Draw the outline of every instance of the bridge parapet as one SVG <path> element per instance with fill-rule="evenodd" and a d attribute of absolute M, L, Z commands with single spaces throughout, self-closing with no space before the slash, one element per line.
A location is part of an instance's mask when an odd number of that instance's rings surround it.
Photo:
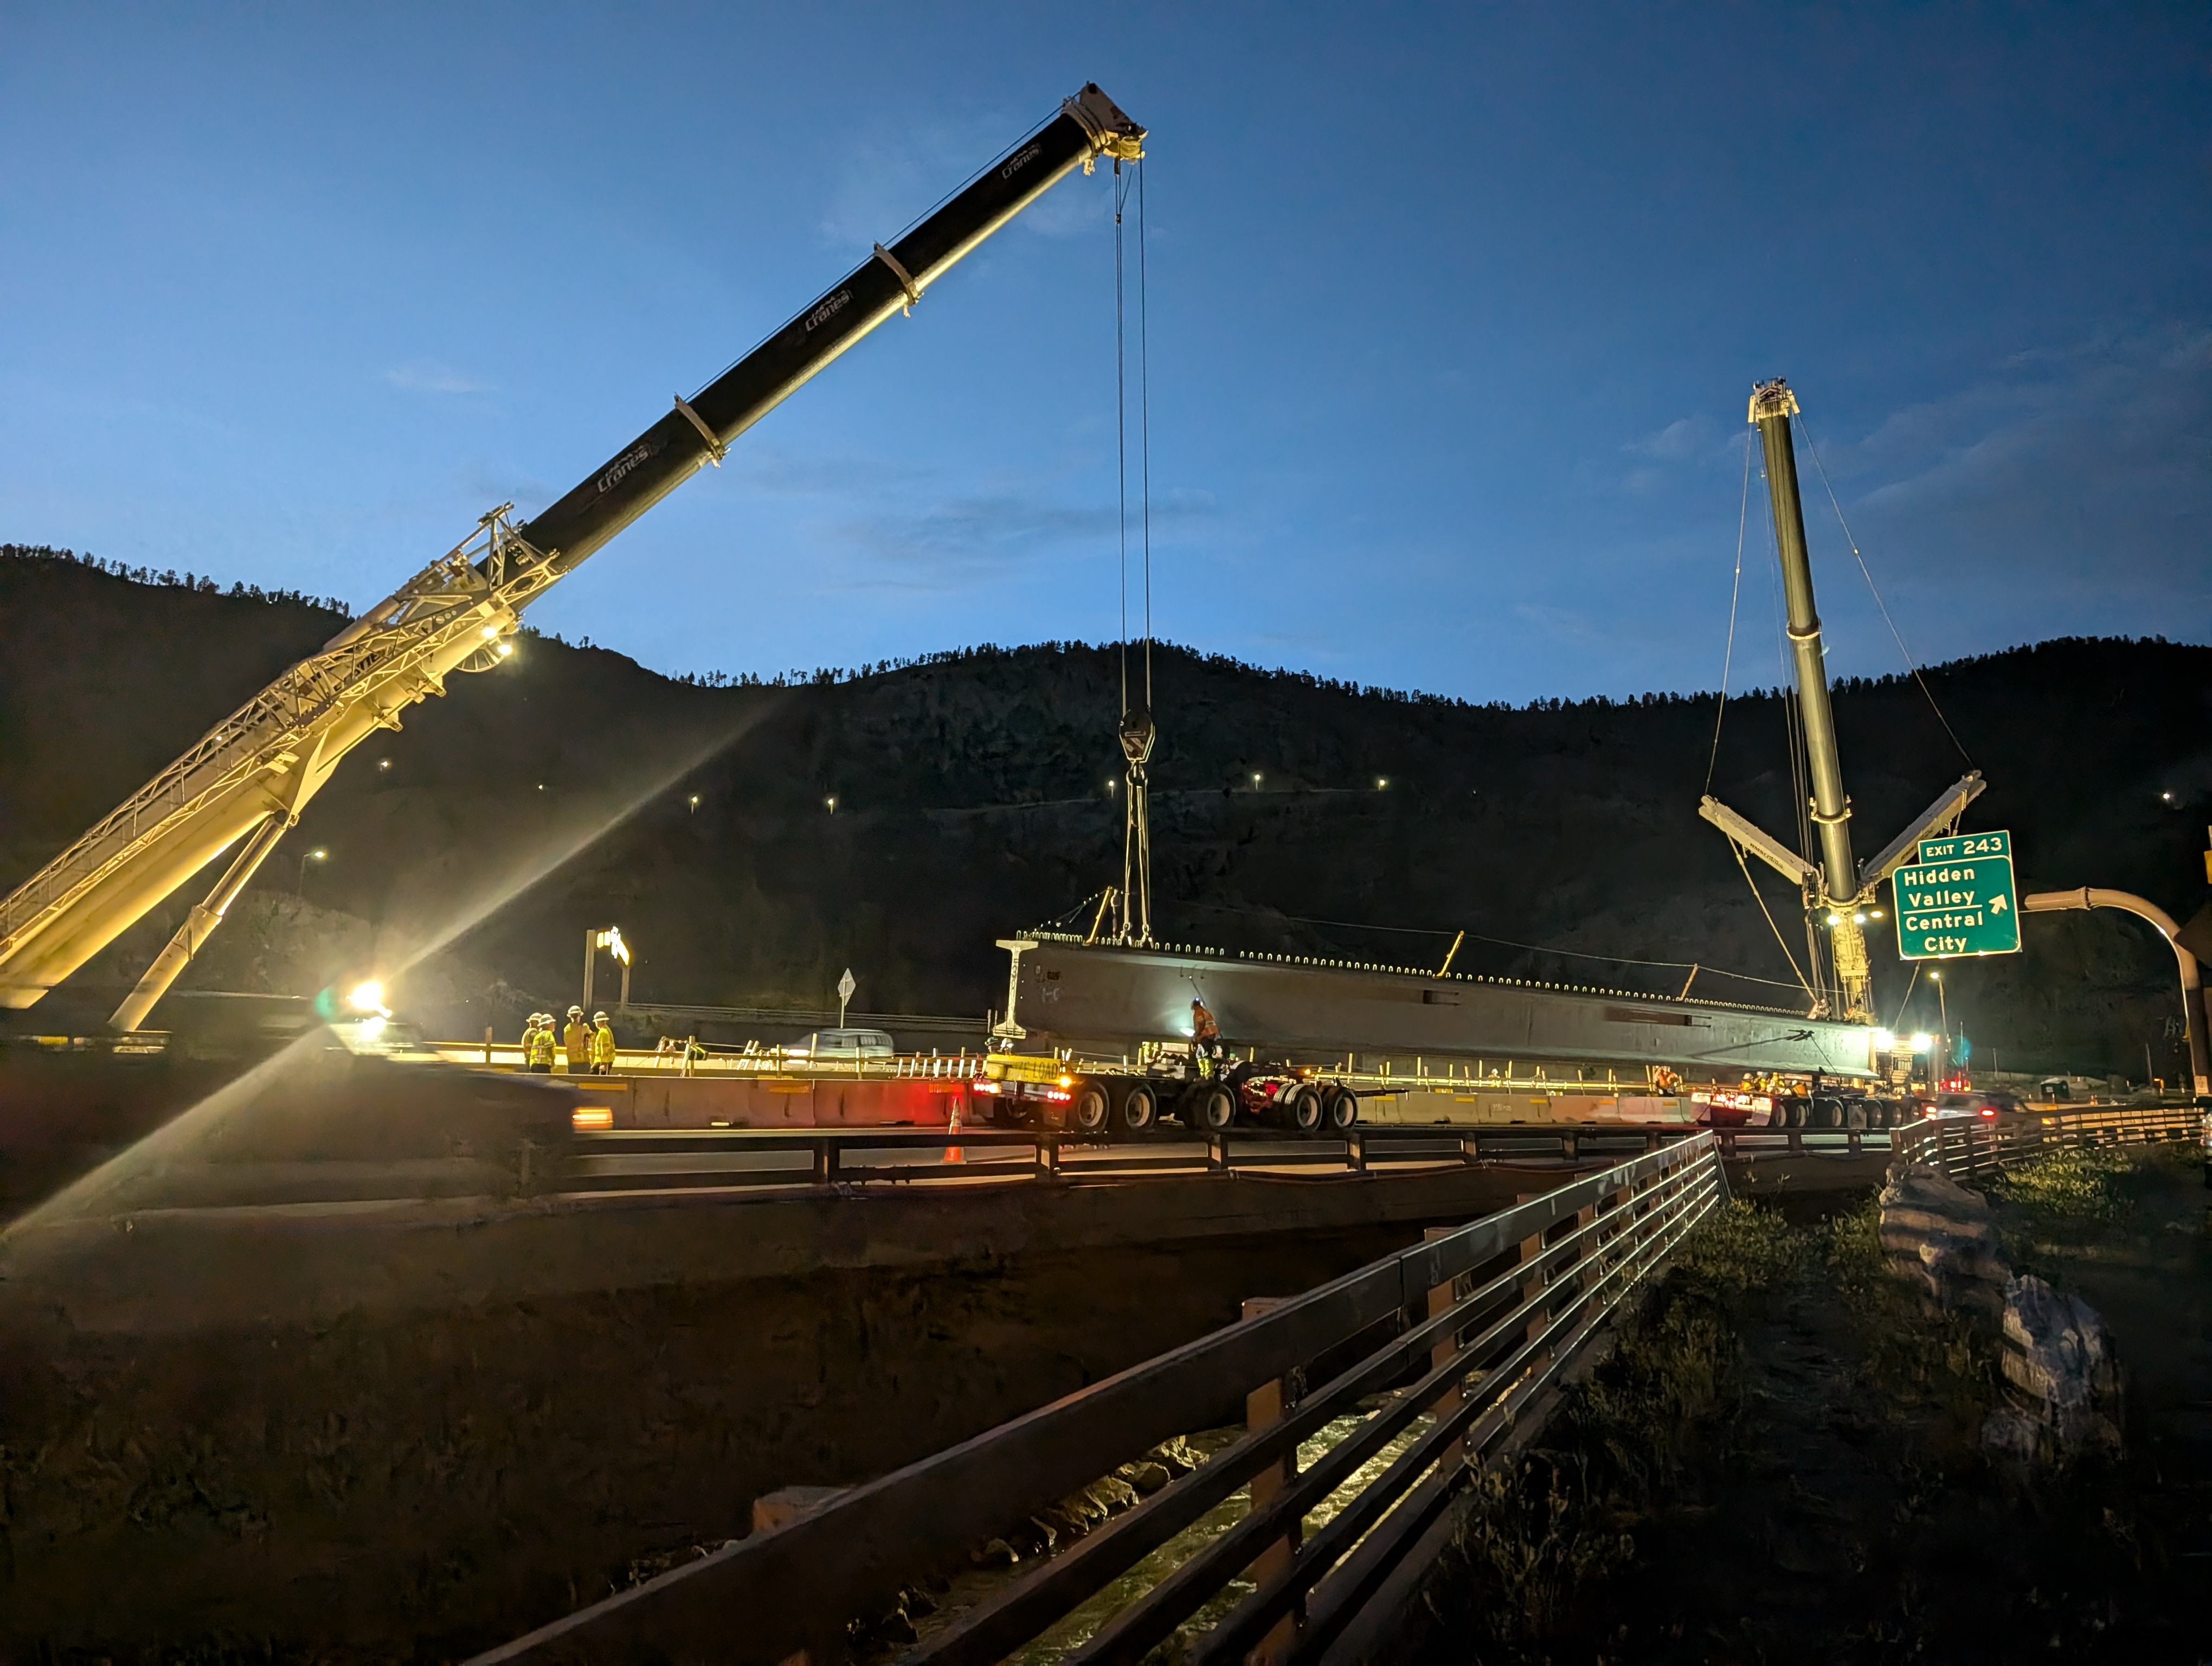
<path fill-rule="evenodd" d="M 1728 1193 L 1716 1141 L 1703 1134 L 1654 1150 L 1409 1248 L 842 1495 L 817 1512 L 742 1541 L 478 1657 L 479 1662 L 720 1658 L 780 1662 L 801 1649 L 828 1658 L 851 1617 L 887 1610 L 907 1584 L 963 1565 L 970 1548 L 1167 1439 L 1279 1383 L 1282 1413 L 919 1645 L 909 1659 L 940 1663 L 995 1661 L 1083 1602 L 1264 1472 L 1291 1471 L 1271 1497 L 1109 1620 L 1079 1653 L 1084 1661 L 1138 1661 L 1275 1547 L 1258 1586 L 1192 1643 L 1193 1659 L 1240 1659 L 1267 1638 L 1288 1639 L 1288 1657 L 1311 1658 L 1387 1619 L 1433 1550 L 1476 1468 L 1498 1461 L 1540 1424 L 1564 1377 L 1630 1292 Z M 1310 1468 L 1297 1468 L 1298 1446 L 1334 1421 L 1356 1414 L 1364 1420 Z M 1350 1484 L 1357 1493 L 1285 1559 L 1279 1549 L 1316 1506 Z M 1309 1393 L 1297 1384 L 1349 1353 L 1356 1359 Z"/>

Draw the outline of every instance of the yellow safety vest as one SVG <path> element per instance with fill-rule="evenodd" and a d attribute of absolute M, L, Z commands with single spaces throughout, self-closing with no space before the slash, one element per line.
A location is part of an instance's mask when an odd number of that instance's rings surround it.
<path fill-rule="evenodd" d="M 591 1056 L 592 1063 L 611 1065 L 615 1061 L 617 1052 L 616 1040 L 610 1026 L 600 1026 L 592 1035 Z"/>

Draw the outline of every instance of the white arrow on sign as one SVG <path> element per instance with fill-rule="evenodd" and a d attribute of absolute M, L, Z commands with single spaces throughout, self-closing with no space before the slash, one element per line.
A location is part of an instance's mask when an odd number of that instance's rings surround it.
<path fill-rule="evenodd" d="M 1990 911 L 1993 914 L 2000 915 L 2007 911 L 2008 907 L 2006 898 L 2002 894 L 1998 894 L 1990 900 Z"/>
<path fill-rule="evenodd" d="M 837 986 L 841 1004 L 839 1019 L 839 1029 L 844 1028 L 846 1010 L 857 988 L 856 982 L 849 966 L 843 973 Z"/>

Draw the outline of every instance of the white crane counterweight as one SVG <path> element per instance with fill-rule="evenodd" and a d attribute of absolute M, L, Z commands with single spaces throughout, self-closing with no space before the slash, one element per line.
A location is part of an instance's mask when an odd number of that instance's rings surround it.
<path fill-rule="evenodd" d="M 917 303 L 930 283 L 1066 174 L 1101 157 L 1140 158 L 1145 131 L 1090 84 L 1047 121 L 890 246 L 879 245 L 866 261 L 689 400 L 684 399 L 550 508 L 525 524 L 511 523 L 507 505 L 483 517 L 475 532 L 254 697 L 0 903 L 0 1007 L 27 1008 L 227 849 L 248 841 L 113 1018 L 117 1029 L 136 1029 L 212 930 L 231 902 L 348 752 L 379 729 L 398 728 L 404 708 L 444 690 L 447 677 L 498 664 L 526 605 L 708 461 L 719 462 L 728 443 L 881 322 Z"/>

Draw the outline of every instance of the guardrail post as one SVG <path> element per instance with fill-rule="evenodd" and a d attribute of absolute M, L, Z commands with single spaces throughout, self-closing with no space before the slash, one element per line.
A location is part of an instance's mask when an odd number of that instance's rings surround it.
<path fill-rule="evenodd" d="M 1367 1169 L 1364 1133 L 1356 1128 L 1347 1133 L 1347 1165 L 1352 1171 L 1364 1173 Z"/>
<path fill-rule="evenodd" d="M 1461 1158 L 1463 1164 L 1473 1164 L 1480 1162 L 1480 1136 L 1473 1133 L 1461 1134 L 1459 1141 Z"/>
<path fill-rule="evenodd" d="M 1804 1151 L 1803 1131 L 1793 1122 L 1788 1130 L 1787 1138 L 1787 1149 L 1791 1155 L 1802 1155 Z"/>
<path fill-rule="evenodd" d="M 1227 1137 L 1225 1133 L 1213 1132 L 1207 1134 L 1207 1165 L 1210 1171 L 1219 1173 L 1227 1171 L 1230 1167 Z"/>
<path fill-rule="evenodd" d="M 1574 1227 L 1577 1233 L 1575 1260 L 1576 1287 L 1578 1292 L 1588 1292 L 1597 1270 L 1594 1235 L 1583 1236 L 1584 1231 L 1595 1221 L 1598 1206 L 1593 1204 L 1578 1210 L 1574 1219 Z"/>
<path fill-rule="evenodd" d="M 1518 1247 L 1519 1263 L 1530 1269 L 1520 1284 L 1520 1298 L 1523 1306 L 1534 1305 L 1538 1310 L 1529 1316 L 1525 1331 L 1526 1340 L 1534 1341 L 1545 1329 L 1548 1319 L 1543 1311 L 1541 1301 L 1547 1281 L 1541 1264 L 1545 1249 L 1545 1231 L 1540 1228 L 1536 1233 L 1520 1241 Z M 1534 1194 L 1524 1194 L 1516 1198 L 1518 1204 L 1534 1201 Z"/>
<path fill-rule="evenodd" d="M 1288 1408 L 1285 1379 L 1279 1377 L 1256 1386 L 1247 1394 L 1246 1422 L 1249 1430 L 1255 1432 L 1281 1421 Z M 1289 1487 L 1296 1474 L 1297 1453 L 1295 1447 L 1265 1468 L 1253 1474 L 1249 1483 L 1250 1510 L 1262 1511 Z M 1290 1657 L 1304 1611 L 1304 1604 L 1279 1621 L 1247 1657 L 1248 1666 L 1276 1666 Z M 1297 1541 L 1298 1524 L 1293 1522 L 1285 1535 L 1267 1546 L 1252 1563 L 1248 1576 L 1255 1586 L 1261 1586 L 1291 1566 Z M 1274 1311 L 1291 1298 L 1256 1298 L 1243 1301 L 1241 1316 L 1248 1320 Z"/>
<path fill-rule="evenodd" d="M 814 1142 L 814 1184 L 824 1186 L 833 1184 L 837 1177 L 840 1152 L 836 1141 L 820 1138 Z"/>
<path fill-rule="evenodd" d="M 1560 1135 L 1562 1155 L 1570 1160 L 1578 1158 L 1578 1135 L 1574 1130 L 1567 1130 Z"/>
<path fill-rule="evenodd" d="M 1661 1147 L 1661 1137 L 1656 1130 L 1647 1130 L 1644 1135 L 1644 1149 L 1646 1154 L 1657 1152 Z"/>
<path fill-rule="evenodd" d="M 1429 1288 L 1426 1316 L 1432 1319 L 1449 1310 L 1458 1298 L 1458 1280 L 1453 1279 Z M 1430 1361 L 1431 1370 L 1444 1366 L 1459 1350 L 1456 1333 L 1446 1333 L 1432 1345 Z M 1461 1381 L 1455 1381 L 1430 1408 L 1433 1414 L 1440 1420 L 1462 1404 L 1463 1395 Z M 1439 1471 L 1448 1471 L 1464 1459 L 1464 1441 L 1454 1441 L 1439 1458 Z M 1425 1242 L 1445 1237 L 1456 1229 L 1431 1227 L 1424 1231 Z"/>
<path fill-rule="evenodd" d="M 1042 1181 L 1052 1181 L 1060 1178 L 1059 1141 L 1056 1134 L 1041 1132 L 1036 1136 L 1035 1151 L 1035 1178 Z"/>
<path fill-rule="evenodd" d="M 1863 1148 L 1863 1134 L 1860 1129 L 1855 1128 L 1847 1130 L 1847 1149 L 1850 1153 L 1855 1155 L 1859 1154 Z"/>

